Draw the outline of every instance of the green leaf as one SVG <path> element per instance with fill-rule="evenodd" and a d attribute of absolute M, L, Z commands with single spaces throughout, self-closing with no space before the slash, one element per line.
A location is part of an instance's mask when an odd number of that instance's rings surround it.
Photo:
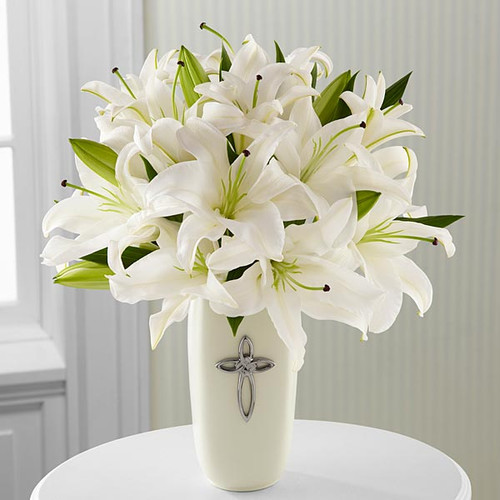
<path fill-rule="evenodd" d="M 227 154 L 229 163 L 231 164 L 237 159 L 238 155 L 236 151 L 236 148 L 233 134 L 229 134 L 227 137 Z"/>
<path fill-rule="evenodd" d="M 316 88 L 318 73 L 318 66 L 316 62 L 315 61 L 313 68 L 311 72 L 311 84 L 312 88 Z"/>
<path fill-rule="evenodd" d="M 376 192 L 367 190 L 356 191 L 357 210 L 358 214 L 357 217 L 359 221 L 363 217 L 371 210 L 378 200 L 381 194 L 380 192 Z"/>
<path fill-rule="evenodd" d="M 107 265 L 107 252 L 108 250 L 107 247 L 84 256 L 80 259 L 87 261 L 96 263 L 102 265 Z"/>
<path fill-rule="evenodd" d="M 415 218 L 405 217 L 397 217 L 395 220 L 407 222 L 413 222 L 440 228 L 444 228 L 464 217 L 463 215 L 439 215 L 435 216 L 428 216 Z"/>
<path fill-rule="evenodd" d="M 322 125 L 329 123 L 334 119 L 335 114 L 339 101 L 339 97 L 346 87 L 351 77 L 351 72 L 348 70 L 340 75 L 331 82 L 315 100 L 313 104 L 314 109 Z"/>
<path fill-rule="evenodd" d="M 403 95 L 407 85 L 412 72 L 410 72 L 399 80 L 386 89 L 384 98 L 381 109 L 384 109 L 393 105 L 399 102 Z"/>
<path fill-rule="evenodd" d="M 224 43 L 222 43 L 221 56 L 221 58 L 219 70 L 219 81 L 222 81 L 222 72 L 225 71 L 229 71 L 232 65 L 231 60 L 225 47 Z"/>
<path fill-rule="evenodd" d="M 103 144 L 86 139 L 68 139 L 75 153 L 80 160 L 95 173 L 107 181 L 116 186 L 119 185 L 115 177 L 115 166 L 118 155 L 110 148 Z"/>
<path fill-rule="evenodd" d="M 244 318 L 243 316 L 239 316 L 237 317 L 227 317 L 227 320 L 231 328 L 234 338 L 237 334 L 237 331 L 239 327 L 239 326 Z"/>
<path fill-rule="evenodd" d="M 171 215 L 172 216 L 167 216 L 166 219 L 175 222 L 182 223 L 184 214 L 182 212 L 181 214 Z"/>
<path fill-rule="evenodd" d="M 254 261 L 254 262 L 245 266 L 242 266 L 232 270 L 228 272 L 226 279 L 226 281 L 230 281 L 238 279 L 242 276 L 244 272 L 252 266 L 256 261 Z"/>
<path fill-rule="evenodd" d="M 142 155 L 140 155 L 141 158 L 144 164 L 147 176 L 148 176 L 148 180 L 150 181 L 155 178 L 158 174 L 150 162 Z"/>
<path fill-rule="evenodd" d="M 336 109 L 333 120 L 341 119 L 351 115 L 352 114 L 350 109 L 345 102 L 340 98 Z M 353 91 L 356 78 L 359 72 L 359 71 L 352 75 L 348 82 L 343 91 Z"/>
<path fill-rule="evenodd" d="M 137 247 L 127 247 L 122 254 L 122 261 L 125 268 L 127 268 L 132 264 L 139 260 L 143 257 L 154 251 L 153 249 Z M 82 260 L 91 262 L 107 266 L 107 257 L 108 249 L 104 248 L 82 257 L 81 258 Z"/>
<path fill-rule="evenodd" d="M 285 228 L 292 224 L 297 225 L 302 225 L 307 221 L 304 219 L 300 219 L 302 220 L 296 220 L 284 221 L 284 226 Z"/>
<path fill-rule="evenodd" d="M 186 103 L 189 108 L 191 106 L 199 99 L 200 95 L 193 90 L 198 84 L 209 82 L 209 78 L 201 65 L 197 59 L 185 46 L 181 46 L 179 57 L 179 60 L 183 62 L 183 66 L 181 66 L 179 74 L 179 79 Z"/>
<path fill-rule="evenodd" d="M 67 267 L 60 271 L 53 279 L 54 283 L 74 288 L 97 289 L 109 289 L 109 282 L 105 275 L 112 275 L 113 273 L 111 269 L 106 265 L 86 261 L 82 261 Z"/>
<path fill-rule="evenodd" d="M 285 57 L 279 45 L 275 40 L 274 42 L 275 46 L 276 58 L 276 63 L 284 63 L 286 62 Z"/>

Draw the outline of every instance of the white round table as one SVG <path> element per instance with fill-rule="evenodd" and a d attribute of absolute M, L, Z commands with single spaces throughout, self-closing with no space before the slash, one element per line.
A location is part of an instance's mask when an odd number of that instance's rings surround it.
<path fill-rule="evenodd" d="M 284 475 L 278 483 L 267 489 L 249 493 L 236 493 L 217 489 L 204 478 L 196 459 L 191 426 L 176 427 L 135 435 L 107 443 L 75 456 L 52 471 L 40 482 L 32 493 L 31 500 L 118 500 L 221 499 L 240 498 L 244 500 L 256 499 L 375 500 L 471 500 L 471 484 L 465 472 L 451 459 L 441 452 L 421 442 L 395 433 L 367 427 L 337 423 L 298 420 L 295 424 L 291 455 Z"/>

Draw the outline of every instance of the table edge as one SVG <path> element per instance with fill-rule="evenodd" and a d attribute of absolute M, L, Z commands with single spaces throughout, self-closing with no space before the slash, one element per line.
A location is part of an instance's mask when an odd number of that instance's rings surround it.
<path fill-rule="evenodd" d="M 376 427 L 367 426 L 356 424 L 341 422 L 335 422 L 323 420 L 294 419 L 294 426 L 312 423 L 313 424 L 329 425 L 333 424 L 348 427 L 355 427 L 373 430 L 398 436 L 411 440 L 437 451 L 443 455 L 454 464 L 462 480 L 462 486 L 455 500 L 471 500 L 472 496 L 472 488 L 470 480 L 464 469 L 454 460 L 450 456 L 439 449 L 421 440 L 396 432 Z M 86 453 L 107 445 L 113 442 L 124 440 L 151 433 L 162 432 L 167 432 L 182 428 L 192 428 L 192 424 L 187 424 L 176 426 L 163 428 L 125 436 L 90 448 L 69 458 L 50 471 L 37 483 L 30 496 L 30 500 L 39 500 L 39 493 L 46 480 L 61 467 L 68 462 Z"/>

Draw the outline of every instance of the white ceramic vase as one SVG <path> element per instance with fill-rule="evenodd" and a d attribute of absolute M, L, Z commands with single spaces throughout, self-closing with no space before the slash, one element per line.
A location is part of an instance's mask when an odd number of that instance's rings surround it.
<path fill-rule="evenodd" d="M 192 302 L 188 323 L 189 376 L 194 436 L 198 460 L 207 478 L 218 488 L 235 491 L 250 491 L 265 488 L 277 482 L 285 467 L 291 440 L 295 408 L 297 373 L 292 370 L 292 360 L 288 350 L 279 337 L 266 311 L 244 318 L 234 338 L 226 318 L 213 312 L 205 300 L 199 299 Z"/>

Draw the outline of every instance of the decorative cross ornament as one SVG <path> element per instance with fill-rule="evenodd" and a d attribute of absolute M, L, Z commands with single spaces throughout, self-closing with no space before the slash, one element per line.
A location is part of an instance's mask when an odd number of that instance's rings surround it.
<path fill-rule="evenodd" d="M 253 343 L 249 337 L 245 335 L 240 341 L 238 349 L 239 358 L 227 358 L 216 363 L 216 368 L 226 372 L 238 372 L 237 396 L 240 413 L 245 422 L 249 421 L 253 413 L 256 400 L 256 391 L 254 373 L 259 373 L 271 369 L 275 366 L 275 362 L 267 358 L 261 357 L 254 357 L 254 348 Z M 243 402 L 243 386 L 246 379 L 249 383 L 250 395 L 250 401 L 247 409 L 245 410 Z"/>

